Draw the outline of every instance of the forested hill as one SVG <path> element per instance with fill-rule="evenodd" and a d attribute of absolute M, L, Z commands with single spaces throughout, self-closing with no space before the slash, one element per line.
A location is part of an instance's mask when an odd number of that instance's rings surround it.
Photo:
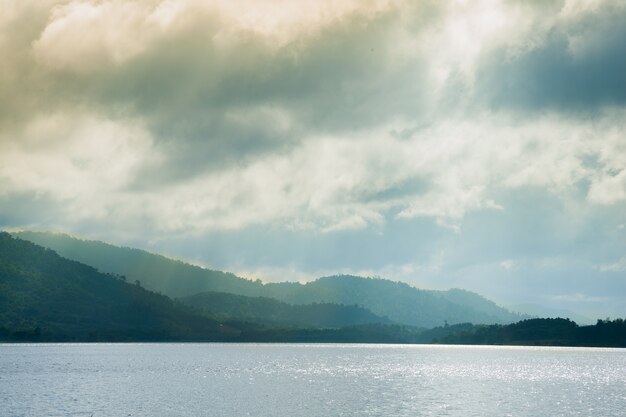
<path fill-rule="evenodd" d="M 405 283 L 376 278 L 366 278 L 346 275 L 321 278 L 306 284 L 288 283 L 273 283 L 265 285 L 265 295 L 290 303 L 301 304 L 315 302 L 362 305 L 376 314 L 387 317 L 397 323 L 427 328 L 438 326 L 447 323 L 451 324 L 468 322 L 477 323 L 512 323 L 525 317 L 510 312 L 475 294 L 465 291 L 452 290 L 454 302 L 447 297 L 448 291 L 420 290 Z"/>
<path fill-rule="evenodd" d="M 239 329 L 226 327 L 217 322 L 195 314 L 164 296 L 150 292 L 136 285 L 127 283 L 113 276 L 100 273 L 92 267 L 60 257 L 53 251 L 13 237 L 0 231 L 0 340 L 98 341 L 155 340 L 228 340 L 239 335 Z"/>
<path fill-rule="evenodd" d="M 260 281 L 250 281 L 225 272 L 209 270 L 136 249 L 118 247 L 101 242 L 83 240 L 60 234 L 27 231 L 14 234 L 19 237 L 55 250 L 62 256 L 91 265 L 102 271 L 126 276 L 129 282 L 140 281 L 145 288 L 165 294 L 171 297 L 185 297 L 204 292 L 218 292 L 257 297 L 267 297 L 291 304 L 329 303 L 362 306 L 378 316 L 384 316 L 397 323 L 426 328 L 442 325 L 446 322 L 450 324 L 465 322 L 492 324 L 497 323 L 511 323 L 527 317 L 512 313 L 475 293 L 460 290 L 440 291 L 422 290 L 400 282 L 351 276 L 337 276 L 322 278 L 306 284 L 292 283 L 275 283 L 263 285 Z"/>
<path fill-rule="evenodd" d="M 128 282 L 140 281 L 145 288 L 162 293 L 175 298 L 188 296 L 203 292 L 210 291 L 257 296 L 262 290 L 262 285 L 260 281 L 247 280 L 230 273 L 203 268 L 138 249 L 116 246 L 98 241 L 80 239 L 63 234 L 40 232 L 24 231 L 12 234 L 17 237 L 54 250 L 61 256 L 92 266 L 103 272 L 121 275 L 125 276 Z"/>
<path fill-rule="evenodd" d="M 478 325 L 464 324 L 434 329 L 425 332 L 421 335 L 423 339 L 446 344 L 517 345 L 555 346 L 626 347 L 626 321 L 622 319 L 608 320 L 598 320 L 595 325 L 581 326 L 567 319 L 557 318 L 541 318 L 521 321 L 517 323 L 506 325 Z"/>
<path fill-rule="evenodd" d="M 125 282 L 120 277 L 101 273 L 89 266 L 62 258 L 52 251 L 0 232 L 0 341 L 184 341 L 301 342 L 445 343 L 580 346 L 607 346 L 626 347 L 626 323 L 623 319 L 599 321 L 595 326 L 579 326 L 569 320 L 559 319 L 532 319 L 508 325 L 481 325 L 463 324 L 443 326 L 426 331 L 415 327 L 374 323 L 334 328 L 307 328 L 272 326 L 207 318 L 164 296 L 145 290 L 138 285 Z M 315 315 L 319 314 L 318 306 L 302 306 L 303 310 L 292 310 L 306 315 L 306 308 L 311 308 Z M 274 302 L 279 310 L 286 306 L 272 300 L 261 300 L 261 304 Z M 199 303 L 204 296 L 215 301 L 215 294 L 196 296 Z M 366 317 L 368 313 L 353 306 L 353 310 Z M 345 308 L 341 306 L 330 306 L 332 310 Z M 221 293 L 226 297 L 228 307 L 228 297 L 239 297 Z M 240 297 L 247 303 L 249 297 Z"/>
<path fill-rule="evenodd" d="M 273 299 L 265 297 L 251 297 L 232 294 L 212 292 L 206 292 L 178 299 L 183 303 L 192 307 L 209 316 L 218 318 L 245 321 L 261 322 L 266 324 L 321 328 L 334 328 L 374 323 L 385 324 L 393 323 L 387 318 L 378 316 L 366 309 L 356 306 L 350 306 L 328 303 L 316 303 L 301 305 L 292 305 Z"/>
<path fill-rule="evenodd" d="M 63 258 L 51 250 L 0 232 L 0 342 L 39 341 L 81 342 L 96 341 L 186 341 L 293 342 L 300 341 L 400 343 L 418 342 L 419 329 L 375 323 L 331 329 L 271 326 L 255 323 L 211 319 L 165 296 L 148 291 L 138 285 L 125 282 L 121 277 L 102 273 L 89 266 Z M 357 313 L 361 319 L 373 318 L 379 321 L 383 320 L 357 308 L 347 308 Z M 341 310 L 345 307 L 327 305 L 320 308 L 328 311 Z M 320 313 L 316 306 L 310 306 L 312 313 Z"/>

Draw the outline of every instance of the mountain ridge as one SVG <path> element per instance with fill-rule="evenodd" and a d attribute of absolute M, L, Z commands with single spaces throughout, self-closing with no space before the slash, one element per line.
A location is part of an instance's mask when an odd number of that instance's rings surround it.
<path fill-rule="evenodd" d="M 265 324 L 320 328 L 336 328 L 367 324 L 394 324 L 388 318 L 375 315 L 369 310 L 355 305 L 347 306 L 342 304 L 324 303 L 317 303 L 296 305 L 290 304 L 267 297 L 252 297 L 226 293 L 212 292 L 205 292 L 177 299 L 184 304 L 194 308 L 207 316 L 244 321 L 257 321 Z"/>
<path fill-rule="evenodd" d="M 270 283 L 248 280 L 226 272 L 207 269 L 138 249 L 120 247 L 97 241 L 80 239 L 66 235 L 44 232 L 22 231 L 13 234 L 18 237 L 55 250 L 62 256 L 88 264 L 104 272 L 126 276 L 129 281 L 138 281 L 148 289 L 176 298 L 190 296 L 204 292 L 220 292 L 253 297 L 267 297 L 291 304 L 327 303 L 362 306 L 376 315 L 387 317 L 396 323 L 425 328 L 471 321 L 476 324 L 511 323 L 527 317 L 509 311 L 477 294 L 465 290 L 440 291 L 419 289 L 402 282 L 397 282 L 379 278 L 367 278 L 348 275 L 325 276 L 304 284 L 290 282 Z"/>
<path fill-rule="evenodd" d="M 570 320 L 547 318 L 525 320 L 505 325 L 476 325 L 469 323 L 439 326 L 428 330 L 396 324 L 370 323 L 333 328 L 282 326 L 266 326 L 261 324 L 223 320 L 202 316 L 192 309 L 163 295 L 148 291 L 137 284 L 129 284 L 120 276 L 98 272 L 91 266 L 63 258 L 51 250 L 0 231 L 0 342 L 209 342 L 400 343 L 489 344 L 559 346 L 593 346 L 626 347 L 626 323 L 623 319 L 599 320 L 595 325 L 579 326 Z M 325 283 L 332 282 L 337 278 L 329 277 Z"/>
<path fill-rule="evenodd" d="M 79 341 L 174 340 L 202 340 L 206 339 L 227 340 L 240 332 L 236 329 L 229 329 L 218 322 L 195 314 L 187 308 L 183 308 L 167 297 L 146 290 L 138 285 L 130 284 L 113 275 L 98 272 L 91 266 L 63 258 L 54 251 L 0 232 L 0 333 L 7 335 L 24 333 L 42 337 L 46 340 Z"/>

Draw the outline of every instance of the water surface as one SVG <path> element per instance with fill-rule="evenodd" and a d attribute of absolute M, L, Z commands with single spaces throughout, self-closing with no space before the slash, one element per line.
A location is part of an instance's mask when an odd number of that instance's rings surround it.
<path fill-rule="evenodd" d="M 74 344 L 0 345 L 0 416 L 83 416 L 104 417 L 151 416 L 519 416 L 626 416 L 626 349 L 500 347 L 472 346 L 313 344 L 208 344 Z"/>

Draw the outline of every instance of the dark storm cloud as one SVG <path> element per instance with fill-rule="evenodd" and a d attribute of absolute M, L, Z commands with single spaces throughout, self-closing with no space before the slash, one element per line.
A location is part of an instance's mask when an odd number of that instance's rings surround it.
<path fill-rule="evenodd" d="M 378 17 L 372 20 L 357 16 L 338 27 L 330 27 L 311 37 L 305 36 L 277 49 L 252 36 L 227 52 L 211 50 L 209 41 L 194 35 L 194 42 L 176 41 L 176 48 L 186 44 L 183 52 L 157 47 L 153 54 L 140 57 L 101 88 L 102 102 L 128 103 L 148 124 L 158 142 L 171 157 L 167 169 L 170 174 L 185 176 L 242 162 L 270 151 L 291 148 L 314 134 L 365 129 L 385 122 L 388 118 L 412 110 L 406 107 L 407 101 L 412 100 L 412 106 L 418 107 L 420 103 L 413 88 L 403 87 L 402 82 L 409 68 L 397 68 L 380 57 L 388 46 L 387 28 L 393 15 Z M 377 100 L 387 93 L 390 99 L 383 102 Z"/>
<path fill-rule="evenodd" d="M 483 62 L 477 73 L 479 100 L 485 99 L 492 108 L 542 112 L 546 110 L 592 112 L 599 108 L 610 106 L 625 106 L 626 99 L 626 8 L 617 3 L 607 2 L 601 8 L 568 25 L 554 27 L 546 35 L 542 44 L 525 53 L 512 57 L 503 49 L 494 52 Z"/>
<path fill-rule="evenodd" d="M 192 9 L 193 15 L 186 18 L 184 26 L 146 42 L 140 51 L 118 61 L 110 61 L 125 51 L 107 50 L 106 40 L 85 40 L 94 44 L 83 60 L 72 57 L 72 47 L 79 42 L 66 39 L 81 35 L 71 17 L 80 13 L 68 6 L 68 15 L 50 20 L 45 7 L 36 8 L 36 19 L 28 9 L 14 18 L 4 31 L 16 30 L 6 50 L 10 51 L 11 71 L 1 78 L 0 104 L 6 124 L 26 123 L 34 117 L 58 111 L 91 111 L 108 118 L 136 118 L 150 130 L 157 148 L 168 157 L 146 167 L 140 181 L 146 185 L 148 178 L 160 183 L 182 180 L 206 171 L 240 163 L 272 150 L 288 148 L 314 134 L 361 130 L 384 123 L 391 117 L 416 115 L 423 104 L 418 62 L 397 56 L 393 49 L 394 27 L 407 9 L 417 16 L 434 12 L 435 8 L 387 8 L 371 14 L 356 10 L 319 27 L 293 35 L 280 43 L 251 29 L 229 28 L 230 22 L 213 9 Z M 102 16 L 94 25 L 109 25 L 111 10 L 125 3 L 112 2 L 99 5 Z M 140 23 L 154 9 L 136 11 Z M 141 37 L 142 33 L 129 30 L 129 36 Z M 66 48 L 56 56 L 54 49 Z"/>

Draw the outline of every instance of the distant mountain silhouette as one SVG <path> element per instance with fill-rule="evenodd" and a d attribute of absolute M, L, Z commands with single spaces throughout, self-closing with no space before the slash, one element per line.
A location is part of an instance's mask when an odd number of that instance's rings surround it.
<path fill-rule="evenodd" d="M 145 288 L 176 298 L 193 295 L 201 292 L 212 291 L 248 295 L 257 295 L 262 287 L 261 281 L 255 282 L 241 278 L 229 273 L 202 268 L 169 258 L 137 249 L 125 247 L 120 247 L 97 241 L 80 239 L 63 234 L 25 231 L 12 234 L 17 237 L 54 250 L 63 257 L 90 265 L 103 272 L 126 276 L 128 282 L 140 281 Z"/>
<path fill-rule="evenodd" d="M 480 323 L 512 323 L 524 317 L 510 312 L 474 293 L 457 290 L 443 291 L 421 290 L 404 283 L 377 278 L 367 278 L 345 275 L 320 278 L 307 284 L 287 283 L 271 283 L 265 285 L 265 295 L 290 303 L 299 304 L 321 302 L 362 305 L 378 315 L 385 316 L 397 323 L 426 328 L 434 327 L 446 323 L 452 324 L 465 322 Z"/>
<path fill-rule="evenodd" d="M 496 323 L 510 323 L 529 317 L 512 313 L 475 293 L 457 289 L 446 291 L 421 290 L 404 283 L 386 280 L 343 275 L 322 278 L 306 284 L 284 282 L 264 284 L 259 281 L 246 280 L 229 273 L 202 268 L 141 250 L 114 246 L 103 242 L 83 240 L 61 234 L 25 231 L 14 234 L 19 237 L 55 250 L 62 256 L 93 266 L 101 271 L 125 276 L 129 282 L 140 281 L 145 288 L 173 297 L 186 297 L 205 292 L 218 292 L 257 297 L 267 297 L 291 304 L 331 303 L 349 306 L 357 305 L 370 311 L 377 316 L 386 317 L 396 323 L 426 328 L 434 327 L 447 323 L 452 324 L 466 322 L 491 324 Z"/>

